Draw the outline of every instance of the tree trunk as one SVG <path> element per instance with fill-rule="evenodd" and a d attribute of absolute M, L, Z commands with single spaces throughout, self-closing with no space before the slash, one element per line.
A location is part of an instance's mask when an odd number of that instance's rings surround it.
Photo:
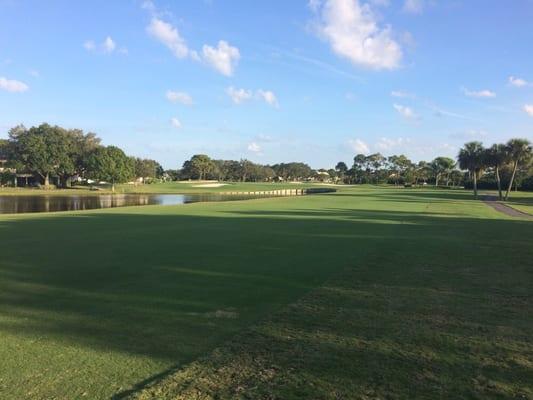
<path fill-rule="evenodd" d="M 518 164 L 518 161 L 515 161 L 514 164 L 512 175 L 510 180 L 509 185 L 507 189 L 505 197 L 505 201 L 507 201 L 512 187 L 516 172 Z"/>
<path fill-rule="evenodd" d="M 497 182 L 498 192 L 500 202 L 502 200 L 502 196 L 501 183 L 499 171 L 499 166 L 497 165 L 495 169 L 496 180 Z"/>
<path fill-rule="evenodd" d="M 473 184 L 474 196 L 477 200 L 478 195 L 477 186 L 477 176 L 476 171 L 473 171 Z"/>
<path fill-rule="evenodd" d="M 49 174 L 46 174 L 44 177 L 44 186 L 47 187 L 49 186 Z"/>
<path fill-rule="evenodd" d="M 438 187 L 439 178 L 439 174 L 437 174 L 436 177 L 435 183 L 435 187 Z"/>

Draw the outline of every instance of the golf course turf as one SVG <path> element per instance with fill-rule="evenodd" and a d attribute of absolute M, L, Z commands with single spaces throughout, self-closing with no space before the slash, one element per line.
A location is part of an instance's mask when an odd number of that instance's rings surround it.
<path fill-rule="evenodd" d="M 0 399 L 132 398 L 137 399 L 311 399 L 436 399 L 533 398 L 533 222 L 504 216 L 464 191 L 361 186 L 345 188 L 333 194 L 174 206 L 149 206 L 48 214 L 0 216 Z"/>

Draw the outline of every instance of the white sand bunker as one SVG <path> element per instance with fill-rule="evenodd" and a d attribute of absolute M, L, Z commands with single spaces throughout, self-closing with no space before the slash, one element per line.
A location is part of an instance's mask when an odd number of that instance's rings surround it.
<path fill-rule="evenodd" d="M 211 184 L 206 184 L 194 185 L 191 187 L 200 188 L 213 188 L 225 186 L 228 184 L 218 183 L 209 183 Z"/>

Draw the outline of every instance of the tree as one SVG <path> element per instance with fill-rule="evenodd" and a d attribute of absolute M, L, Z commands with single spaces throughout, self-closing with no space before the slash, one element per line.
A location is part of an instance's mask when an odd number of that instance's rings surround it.
<path fill-rule="evenodd" d="M 49 187 L 50 175 L 59 175 L 72 173 L 76 170 L 72 155 L 73 152 L 72 141 L 67 140 L 66 130 L 57 126 L 51 126 L 45 123 L 27 130 L 21 126 L 11 129 L 9 133 L 10 141 L 13 147 L 14 162 L 19 166 L 23 166 L 33 173 L 37 174 L 41 177 L 45 187 Z"/>
<path fill-rule="evenodd" d="M 398 156 L 395 155 L 388 157 L 387 161 L 388 161 L 391 167 L 392 171 L 391 171 L 395 179 L 395 183 L 397 186 L 401 177 L 405 180 L 405 172 L 413 167 L 413 163 L 404 155 L 400 155 Z"/>
<path fill-rule="evenodd" d="M 354 162 L 351 170 L 351 174 L 353 178 L 353 182 L 358 183 L 363 183 L 365 172 L 367 157 L 363 154 L 357 154 L 354 158 Z"/>
<path fill-rule="evenodd" d="M 508 188 L 505 195 L 505 200 L 507 201 L 510 193 L 519 163 L 526 162 L 531 158 L 532 148 L 530 142 L 526 139 L 512 139 L 508 141 L 506 145 L 509 158 L 512 163 L 513 169 L 511 177 L 509 183 Z"/>
<path fill-rule="evenodd" d="M 191 159 L 184 162 L 181 173 L 182 178 L 189 179 L 196 179 L 201 180 L 206 179 L 208 174 L 216 172 L 216 165 L 214 161 L 208 156 L 203 154 L 198 154 L 191 157 Z"/>
<path fill-rule="evenodd" d="M 167 178 L 172 181 L 178 181 L 180 178 L 180 171 L 175 169 L 171 169 L 164 171 L 165 172 L 161 175 L 165 175 L 169 177 Z"/>
<path fill-rule="evenodd" d="M 101 147 L 101 139 L 97 137 L 95 133 L 90 132 L 85 135 L 82 130 L 72 130 L 71 133 L 74 137 L 74 157 L 75 173 L 82 177 L 85 177 L 88 165 L 88 160 L 90 156 L 96 149 Z"/>
<path fill-rule="evenodd" d="M 502 144 L 493 144 L 490 148 L 486 149 L 485 154 L 485 164 L 490 167 L 494 167 L 495 176 L 497 184 L 499 200 L 502 200 L 502 193 L 500 173 L 501 167 L 506 164 L 509 160 L 509 155 L 508 150 L 506 145 Z"/>
<path fill-rule="evenodd" d="M 484 151 L 482 143 L 475 141 L 466 143 L 459 153 L 458 156 L 459 165 L 461 169 L 469 171 L 473 180 L 474 197 L 477 198 L 478 193 L 477 188 L 477 179 L 483 167 L 483 159 Z"/>
<path fill-rule="evenodd" d="M 239 165 L 240 163 L 240 180 L 243 182 L 247 181 L 247 177 L 248 177 L 254 173 L 255 167 L 254 163 L 246 159 L 241 159 Z"/>
<path fill-rule="evenodd" d="M 339 161 L 335 167 L 335 170 L 339 179 L 342 181 L 344 181 L 344 179 L 348 171 L 348 169 L 347 165 L 343 162 L 341 161 L 340 163 Z"/>
<path fill-rule="evenodd" d="M 440 179 L 444 174 L 448 177 L 451 172 L 454 168 L 456 163 L 453 159 L 446 157 L 437 157 L 432 161 L 430 165 L 433 172 L 435 176 L 435 185 L 437 188 Z"/>
<path fill-rule="evenodd" d="M 206 178 L 207 174 L 211 172 L 214 168 L 214 164 L 208 155 L 201 154 L 197 154 L 192 157 L 189 162 L 189 166 L 191 175 L 198 178 L 198 180 L 202 180 Z"/>
<path fill-rule="evenodd" d="M 415 180 L 415 184 L 417 184 L 420 179 L 425 185 L 430 176 L 433 171 L 430 164 L 428 162 L 424 161 L 419 161 L 419 162 L 414 169 Z"/>
<path fill-rule="evenodd" d="M 453 169 L 450 174 L 449 178 L 450 178 L 452 182 L 452 186 L 459 186 L 462 181 L 464 177 L 464 173 L 456 169 Z"/>
<path fill-rule="evenodd" d="M 273 165 L 271 168 L 275 171 L 276 175 L 281 177 L 285 180 L 299 180 L 309 178 L 312 174 L 312 170 L 310 166 L 304 163 L 298 162 L 292 162 L 290 163 L 282 163 Z"/>
<path fill-rule="evenodd" d="M 123 183 L 133 178 L 135 174 L 135 162 L 120 149 L 114 146 L 108 146 L 96 149 L 90 156 L 88 160 L 88 174 L 92 179 L 105 181 L 112 183 L 112 191 L 115 192 L 115 183 Z"/>
<path fill-rule="evenodd" d="M 154 160 L 148 159 L 134 158 L 134 173 L 136 178 L 142 178 L 144 182 L 145 178 L 156 178 L 158 173 L 158 169 L 161 166 Z"/>

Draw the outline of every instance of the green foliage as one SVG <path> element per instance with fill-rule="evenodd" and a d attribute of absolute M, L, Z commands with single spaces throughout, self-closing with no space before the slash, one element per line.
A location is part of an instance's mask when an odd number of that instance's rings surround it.
<path fill-rule="evenodd" d="M 312 176 L 313 172 L 310 166 L 304 163 L 298 162 L 292 162 L 288 163 L 281 163 L 270 166 L 277 176 L 283 178 L 283 180 L 303 180 L 308 178 Z"/>
<path fill-rule="evenodd" d="M 455 160 L 447 157 L 437 157 L 431 162 L 430 166 L 433 171 L 435 178 L 435 185 L 438 186 L 440 178 L 444 176 L 447 180 L 448 185 L 449 178 L 452 171 L 453 171 L 456 164 Z"/>
<path fill-rule="evenodd" d="M 64 129 L 57 126 L 51 126 L 47 124 L 41 124 L 40 126 L 31 128 L 27 130 L 22 127 L 16 127 L 9 132 L 10 139 L 13 143 L 14 157 L 15 163 L 22 164 L 29 170 L 39 175 L 43 180 L 45 186 L 49 184 L 49 177 L 53 174 L 60 175 L 64 173 L 73 173 L 75 169 L 74 163 L 72 158 L 73 150 L 72 143 L 66 139 L 67 133 Z"/>
<path fill-rule="evenodd" d="M 135 162 L 120 149 L 114 146 L 108 146 L 106 147 L 99 147 L 92 153 L 88 159 L 87 175 L 92 179 L 109 182 L 113 184 L 126 182 L 135 176 Z"/>
<path fill-rule="evenodd" d="M 459 167 L 464 170 L 468 170 L 469 171 L 473 181 L 474 196 L 477 197 L 477 181 L 482 171 L 485 166 L 485 151 L 481 142 L 475 141 L 466 143 L 459 153 L 458 156 Z"/>
<path fill-rule="evenodd" d="M 9 141 L 3 152 L 9 157 L 9 166 L 20 172 L 27 172 L 39 175 L 46 186 L 51 176 L 58 176 L 65 187 L 69 178 L 77 174 L 83 175 L 85 171 L 88 157 L 99 145 L 100 141 L 94 133 L 85 134 L 80 130 L 76 129 L 68 130 L 60 127 L 47 124 L 42 124 L 29 130 L 22 126 L 18 126 L 11 129 L 9 133 Z"/>
<path fill-rule="evenodd" d="M 532 158 L 532 147 L 530 142 L 526 139 L 511 139 L 506 144 L 508 156 L 513 165 L 513 170 L 505 197 L 506 201 L 509 197 L 519 165 L 526 164 L 530 162 Z"/>
<path fill-rule="evenodd" d="M 162 167 L 157 161 L 150 159 L 133 158 L 134 166 L 134 176 L 138 178 L 144 178 L 144 179 L 148 178 L 148 180 L 156 178 L 161 177 L 162 173 Z"/>
<path fill-rule="evenodd" d="M 183 164 L 182 171 L 182 175 L 190 179 L 196 179 L 200 180 L 207 179 L 207 175 L 214 170 L 215 164 L 210 157 L 204 154 L 198 154 L 193 156 L 187 161 Z"/>

